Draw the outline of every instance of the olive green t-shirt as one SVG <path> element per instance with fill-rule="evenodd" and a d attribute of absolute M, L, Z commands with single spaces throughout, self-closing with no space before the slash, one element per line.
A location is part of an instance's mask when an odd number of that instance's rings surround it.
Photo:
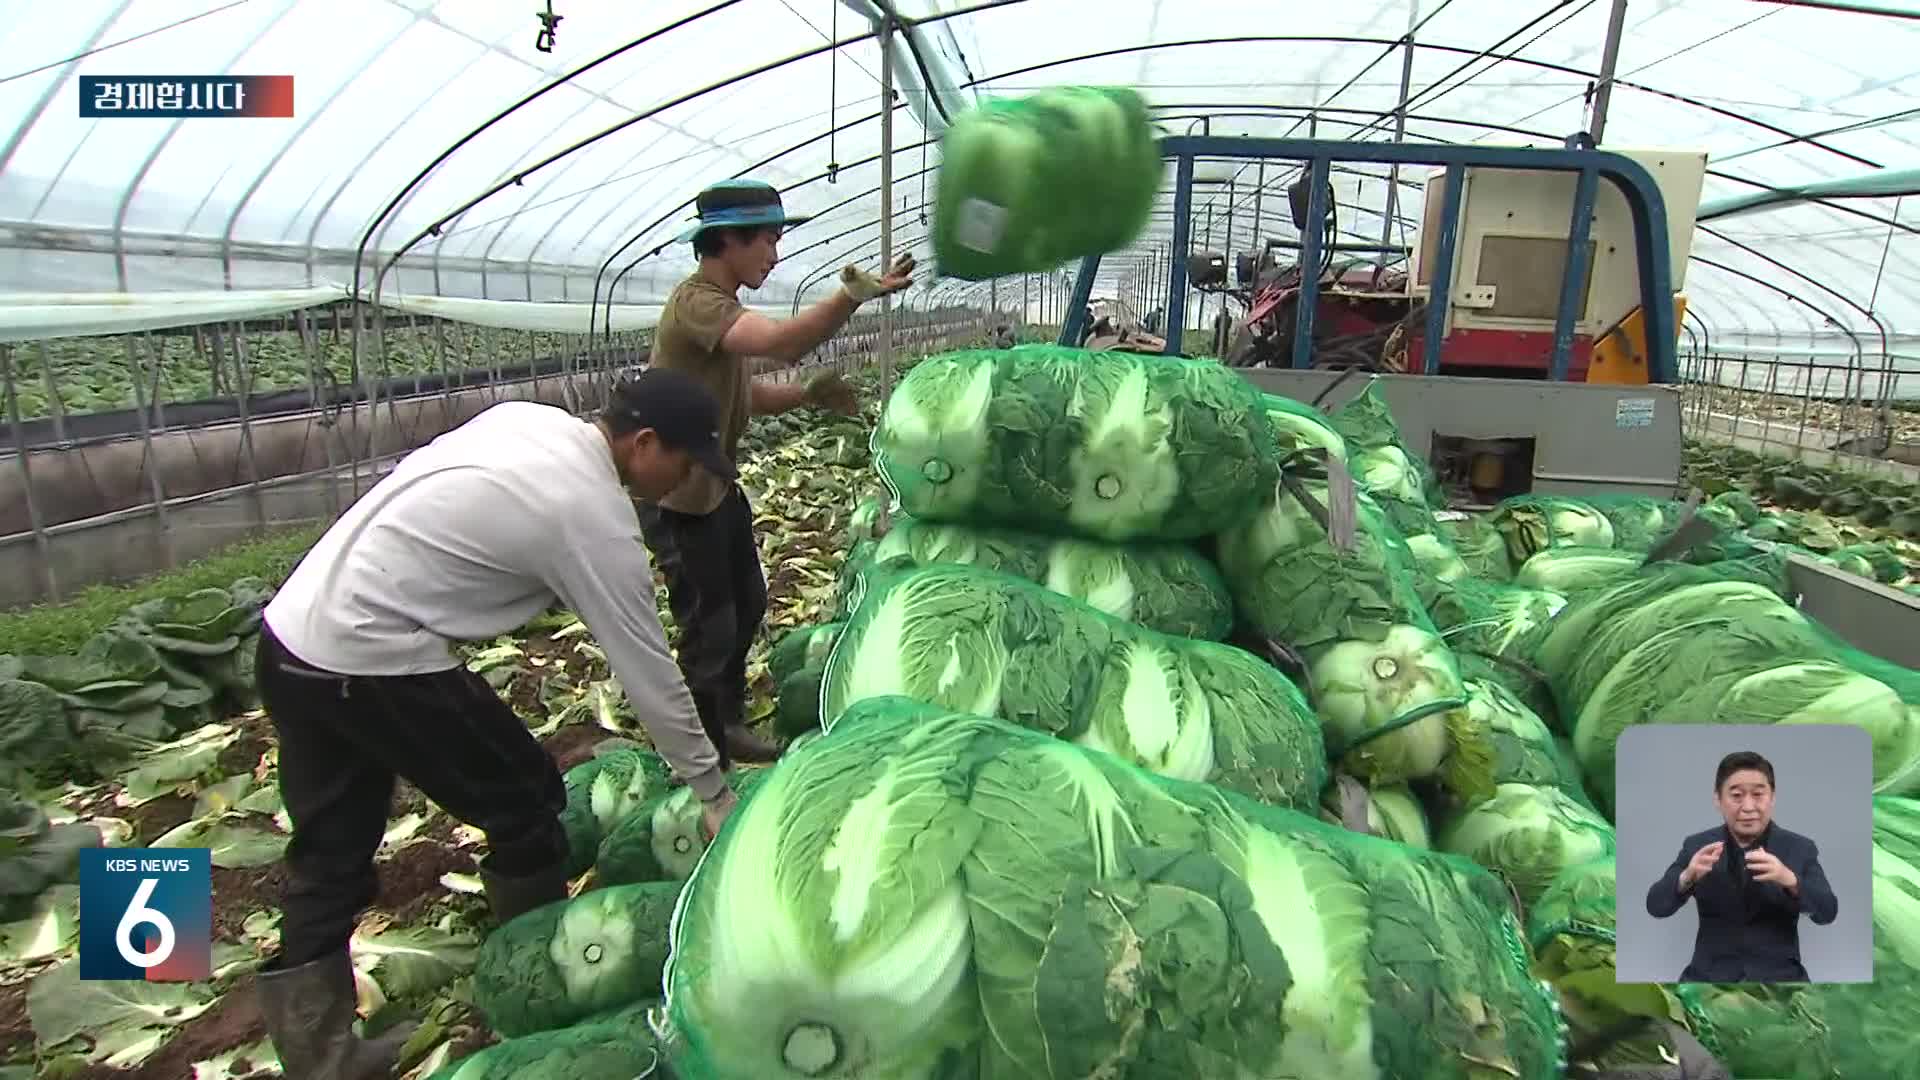
<path fill-rule="evenodd" d="M 718 404 L 722 448 L 729 461 L 737 461 L 737 449 L 750 417 L 750 387 L 743 358 L 724 349 L 721 341 L 745 308 L 737 298 L 696 271 L 674 289 L 664 307 L 651 345 L 651 366 L 684 371 L 699 380 L 714 396 Z M 731 484 L 696 465 L 684 483 L 659 502 L 666 509 L 692 514 L 710 514 L 726 496 Z"/>

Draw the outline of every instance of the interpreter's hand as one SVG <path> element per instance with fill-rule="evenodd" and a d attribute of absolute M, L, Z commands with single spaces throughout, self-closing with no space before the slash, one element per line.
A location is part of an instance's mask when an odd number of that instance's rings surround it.
<path fill-rule="evenodd" d="M 826 371 L 809 380 L 804 391 L 806 401 L 811 405 L 843 415 L 854 415 L 858 413 L 860 405 L 857 393 L 838 371 Z"/>
<path fill-rule="evenodd" d="M 704 803 L 702 809 L 702 820 L 703 830 L 709 843 L 713 841 L 729 816 L 737 805 L 737 795 L 729 788 L 713 801 Z"/>
<path fill-rule="evenodd" d="M 1712 870 L 1720 857 L 1724 846 L 1723 842 L 1713 842 L 1696 851 L 1683 871 L 1680 878 L 1681 888 L 1689 887 Z"/>
<path fill-rule="evenodd" d="M 878 277 L 851 264 L 844 267 L 841 276 L 843 288 L 856 302 L 863 303 L 879 297 L 907 289 L 914 283 L 913 274 L 916 264 L 912 254 L 903 254 L 884 275 Z"/>
<path fill-rule="evenodd" d="M 1798 881 L 1797 876 L 1776 857 L 1760 847 L 1747 852 L 1745 858 L 1748 869 L 1755 881 L 1775 883 L 1790 891 L 1797 888 Z"/>

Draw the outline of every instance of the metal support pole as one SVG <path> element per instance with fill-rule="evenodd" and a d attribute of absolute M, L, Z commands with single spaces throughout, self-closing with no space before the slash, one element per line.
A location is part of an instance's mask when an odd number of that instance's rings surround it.
<path fill-rule="evenodd" d="M 1206 327 L 1206 315 L 1207 295 L 1202 292 L 1197 296 L 1196 311 L 1196 323 L 1199 328 L 1204 331 Z M 1204 235 L 1203 250 L 1210 250 L 1213 230 L 1213 206 L 1210 200 L 1207 210 L 1207 217 Z"/>
<path fill-rule="evenodd" d="M 1398 101 L 1396 108 L 1393 142 L 1405 142 L 1406 119 L 1416 48 L 1414 32 L 1418 24 L 1419 6 L 1417 0 L 1409 4 L 1408 28 L 1404 44 Z M 1392 242 L 1392 232 L 1397 212 L 1398 186 L 1401 165 L 1395 162 L 1390 168 L 1382 226 L 1381 243 L 1384 248 Z M 1376 263 L 1375 281 L 1385 272 L 1388 255 L 1383 251 Z"/>
<path fill-rule="evenodd" d="M 1254 200 L 1253 234 L 1252 247 L 1254 256 L 1253 269 L 1254 273 L 1253 280 L 1245 283 L 1252 288 L 1258 280 L 1264 254 L 1262 239 L 1264 235 L 1263 200 L 1265 185 L 1265 164 L 1267 159 L 1261 158 L 1258 162 Z"/>
<path fill-rule="evenodd" d="M 1058 344 L 1072 347 L 1080 344 L 1082 334 L 1087 327 L 1086 314 L 1095 278 L 1101 263 L 1100 255 L 1092 255 L 1084 258 L 1073 288 L 1071 304 L 1065 315 Z"/>
<path fill-rule="evenodd" d="M 172 568 L 175 563 L 166 509 L 166 499 L 160 476 L 160 469 L 151 435 L 153 426 L 147 404 L 147 396 L 142 389 L 144 373 L 136 354 L 136 344 L 133 335 L 125 337 L 127 357 L 132 376 L 137 415 L 140 421 L 143 450 L 143 469 L 148 479 L 159 536 L 163 567 Z"/>
<path fill-rule="evenodd" d="M 56 441 L 63 445 L 67 443 L 64 404 L 59 394 L 49 349 L 45 340 L 36 342 L 37 351 L 44 390 L 47 400 Z"/>
<path fill-rule="evenodd" d="M 268 523 L 260 487 L 260 478 L 251 424 L 248 399 L 253 383 L 250 358 L 245 341 L 245 323 L 241 321 L 234 324 L 232 341 L 236 372 L 234 394 L 240 422 L 242 461 L 246 469 L 249 498 L 257 527 L 264 528 Z"/>
<path fill-rule="evenodd" d="M 1300 278 L 1295 310 L 1292 366 L 1297 369 L 1311 368 L 1313 357 L 1313 335 L 1328 212 L 1330 161 L 1327 157 L 1314 157 L 1310 163 L 1308 176 L 1309 192 L 1307 218 L 1301 236 Z"/>
<path fill-rule="evenodd" d="M 1577 178 L 1567 252 L 1556 316 L 1553 351 L 1550 364 L 1550 377 L 1554 382 L 1567 379 L 1570 352 L 1581 299 L 1585 292 L 1589 263 L 1586 252 L 1598 183 L 1598 174 L 1593 168 L 1581 170 Z"/>
<path fill-rule="evenodd" d="M 11 360 L 12 349 L 11 345 L 0 345 L 0 381 L 4 382 L 6 412 L 14 434 L 16 463 L 20 475 L 30 526 L 43 574 L 47 601 L 58 601 L 57 581 L 48 539 L 35 496 L 28 451 L 18 401 Z"/>
<path fill-rule="evenodd" d="M 889 9 L 883 6 L 879 36 L 881 79 L 880 104 L 881 143 L 880 147 L 881 251 L 881 273 L 886 274 L 893 265 L 893 112 L 894 86 L 892 69 L 895 29 Z M 891 396 L 893 382 L 892 299 L 890 295 L 881 297 L 881 316 L 878 341 L 882 373 L 882 401 Z"/>
<path fill-rule="evenodd" d="M 1233 242 L 1234 229 L 1235 183 L 1230 177 L 1228 187 L 1228 197 L 1223 247 L 1226 253 L 1227 288 L 1231 290 L 1235 258 Z M 1230 323 L 1222 333 L 1210 333 L 1210 340 L 1213 345 L 1213 354 L 1224 359 L 1231 328 Z M 1225 319 L 1229 311 L 1224 294 L 1220 304 L 1220 318 Z"/>
<path fill-rule="evenodd" d="M 1604 45 L 1601 67 L 1593 101 L 1593 114 L 1590 126 L 1590 132 L 1595 148 L 1602 144 L 1625 20 L 1627 0 L 1613 0 L 1607 34 Z"/>
<path fill-rule="evenodd" d="M 1456 253 L 1463 193 L 1465 165 L 1455 162 L 1446 167 L 1440 232 L 1429 292 L 1423 366 L 1426 374 L 1437 374 L 1440 366 L 1442 339 L 1445 332 L 1450 304 L 1451 277 Z"/>
<path fill-rule="evenodd" d="M 1173 237 L 1168 264 L 1168 308 L 1164 355 L 1180 355 L 1184 325 L 1187 280 L 1184 256 L 1190 242 L 1190 222 L 1195 160 L 1192 155 L 1183 154 L 1177 158 Z"/>

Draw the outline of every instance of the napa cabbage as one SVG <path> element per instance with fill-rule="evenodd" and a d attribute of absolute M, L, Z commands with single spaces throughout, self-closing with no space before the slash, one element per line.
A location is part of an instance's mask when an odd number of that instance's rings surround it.
<path fill-rule="evenodd" d="M 1113 757 L 1001 722 L 899 698 L 862 700 L 831 731 L 787 752 L 766 784 L 743 803 L 688 883 L 673 922 L 663 1037 L 675 1075 L 691 1080 L 731 1077 L 928 1080 L 944 1077 L 1243 1076 L 1458 1077 L 1486 1067 L 1498 1075 L 1549 1075 L 1561 1040 L 1549 994 L 1530 974 L 1513 909 L 1495 877 L 1466 860 L 1360 835 L 1208 786 L 1158 777 Z"/>
<path fill-rule="evenodd" d="M 857 607 L 868 586 L 867 576 L 876 565 L 896 568 L 945 562 L 979 567 L 1036 582 L 1055 592 L 1083 601 L 1114 617 L 1177 636 L 1215 640 L 1226 638 L 1233 624 L 1232 602 L 1218 570 L 1189 543 L 1144 541 L 1122 544 L 1031 532 L 1014 528 L 931 522 L 896 513 L 882 536 L 850 552 L 841 576 L 838 612 L 842 618 Z"/>
<path fill-rule="evenodd" d="M 1526 559 L 1513 574 L 1513 583 L 1519 586 L 1564 594 L 1608 585 L 1638 574 L 1644 562 L 1644 556 L 1607 548 L 1594 548 L 1570 545 L 1544 549 Z"/>
<path fill-rule="evenodd" d="M 1613 522 L 1591 505 L 1577 499 L 1528 495 L 1504 500 L 1492 513 L 1492 522 L 1505 539 L 1511 559 L 1515 565 L 1522 565 L 1539 552 L 1558 547 L 1613 548 L 1616 543 Z"/>
<path fill-rule="evenodd" d="M 925 360 L 904 377 L 872 437 L 876 466 L 902 512 L 930 521 L 1009 526 L 1110 541 L 1195 539 L 1215 533 L 1246 514 L 1277 478 L 1278 452 L 1258 391 L 1232 370 L 1216 363 L 1155 355 L 1095 352 L 1044 345 L 1023 345 L 1013 349 L 949 354 Z"/>
<path fill-rule="evenodd" d="M 1501 783 L 1493 797 L 1453 814 L 1439 828 L 1434 845 L 1440 850 L 1461 855 L 1498 872 L 1513 884 L 1524 903 L 1533 903 L 1566 868 L 1614 853 L 1614 829 L 1604 817 L 1557 787 L 1518 783 Z"/>
<path fill-rule="evenodd" d="M 868 698 L 902 695 L 953 710 L 993 716 L 1111 753 L 1169 776 L 1220 783 L 1275 802 L 1310 804 L 1324 783 L 1327 767 L 1319 724 L 1304 694 L 1269 663 L 1233 646 L 1163 634 L 1121 621 L 1084 603 L 1008 575 L 957 563 L 890 569 L 878 579 L 834 647 L 821 686 L 821 718 L 829 731 L 849 706 Z"/>

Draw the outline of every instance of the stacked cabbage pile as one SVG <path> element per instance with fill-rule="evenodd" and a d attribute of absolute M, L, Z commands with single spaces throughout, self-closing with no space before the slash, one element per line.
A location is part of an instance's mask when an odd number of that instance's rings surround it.
<path fill-rule="evenodd" d="M 1403 848 L 1205 785 L 1173 781 L 1008 723 L 897 698 L 870 698 L 848 709 L 829 734 L 790 751 L 761 789 L 734 816 L 688 886 L 676 923 L 666 985 L 666 1054 L 682 1080 L 887 1077 L 1080 1078 L 1135 1076 L 1202 1077 L 1556 1078 L 1565 1074 L 1554 995 L 1531 974 L 1514 906 L 1493 878 L 1465 859 Z"/>
<path fill-rule="evenodd" d="M 1684 562 L 1645 563 L 1680 515 L 1671 500 L 1526 496 L 1474 516 L 1447 511 L 1437 479 L 1403 439 L 1375 384 L 1334 412 L 1255 391 L 1237 372 L 1203 361 L 1030 346 L 929 358 L 900 381 L 871 443 L 891 500 L 858 510 L 833 621 L 792 631 L 770 653 L 782 729 L 800 737 L 774 767 L 735 773 L 743 804 L 710 852 L 692 798 L 644 750 L 613 750 L 569 773 L 568 835 L 602 887 L 504 927 L 489 944 L 476 994 L 515 1038 L 490 1053 L 525 1062 L 542 1045 L 585 1050 L 625 1029 L 661 984 L 664 897 L 674 898 L 664 1006 L 628 1052 L 669 1058 L 677 1076 L 697 1077 L 1330 1076 L 1501 1078 L 1594 1075 L 1589 1066 L 1649 1066 L 1697 1052 L 1751 1064 L 1739 1041 L 1799 1040 L 1770 1077 L 1866 1076 L 1866 1061 L 1914 1060 L 1911 1028 L 1880 1027 L 1891 1015 L 1920 1015 L 1919 957 L 1904 945 L 1920 917 L 1920 852 L 1897 794 L 1920 793 L 1920 676 L 1848 649 L 1794 608 L 1778 556 L 1712 543 Z M 1873 731 L 1882 834 L 1874 894 L 1886 997 L 1718 988 L 1684 998 L 1611 983 L 1612 746 L 1626 725 L 1670 722 L 1849 722 Z M 1615 1039 L 1623 1016 L 1659 1022 Z M 1516 910 L 1533 929 L 1530 943 L 1510 932 Z M 587 1075 L 556 1064 L 537 1080 Z"/>

